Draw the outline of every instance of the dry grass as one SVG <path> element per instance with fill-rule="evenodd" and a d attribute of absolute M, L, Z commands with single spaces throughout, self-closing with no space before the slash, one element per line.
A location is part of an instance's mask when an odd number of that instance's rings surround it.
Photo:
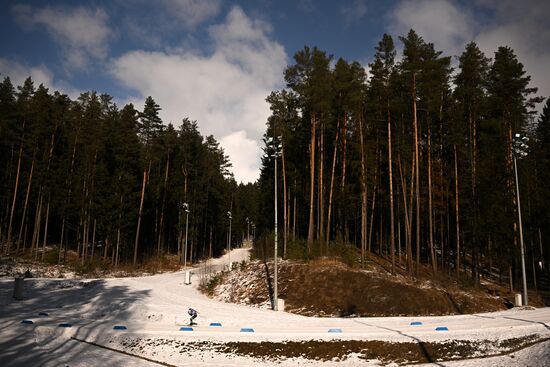
<path fill-rule="evenodd" d="M 401 274 L 393 276 L 385 270 L 384 260 L 377 259 L 381 264 L 374 262 L 369 263 L 366 269 L 351 268 L 339 261 L 330 259 L 320 259 L 309 262 L 280 261 L 278 282 L 279 298 L 285 299 L 285 311 L 310 316 L 399 316 L 442 315 L 487 312 L 506 309 L 509 305 L 510 295 L 503 289 L 496 285 L 475 287 L 461 285 L 452 278 L 443 275 L 435 279 L 424 278 L 415 280 Z M 273 264 L 253 261 L 244 266 L 229 273 L 212 285 L 207 294 L 223 301 L 241 303 L 263 307 L 269 306 L 271 297 L 271 284 L 273 276 Z M 529 300 L 535 306 L 544 305 L 535 297 Z"/>

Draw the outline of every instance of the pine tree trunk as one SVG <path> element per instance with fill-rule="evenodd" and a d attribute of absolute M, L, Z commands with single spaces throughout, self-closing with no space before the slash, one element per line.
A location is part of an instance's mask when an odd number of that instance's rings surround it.
<path fill-rule="evenodd" d="M 144 197 L 147 178 L 147 170 L 144 170 L 143 174 L 143 178 L 141 194 L 139 210 L 138 215 L 138 220 L 135 239 L 134 249 L 133 262 L 133 266 L 135 267 L 137 263 L 137 259 L 139 239 L 141 222 L 143 207 Z M 149 163 L 149 167 L 151 163 L 151 161 L 150 160 Z"/>
<path fill-rule="evenodd" d="M 390 250 L 392 262 L 392 268 L 391 270 L 392 274 L 395 274 L 395 242 L 394 213 L 394 206 L 393 185 L 392 162 L 392 148 L 391 125 L 391 116 L 389 100 L 388 98 L 387 103 L 388 143 L 388 165 L 389 183 L 390 205 Z"/>
<path fill-rule="evenodd" d="M 296 225 L 297 207 L 296 186 L 296 179 L 295 181 L 295 188 L 294 201 L 293 220 L 293 238 L 296 238 Z"/>
<path fill-rule="evenodd" d="M 115 258 L 114 262 L 115 270 L 116 271 L 118 266 L 119 260 L 120 239 L 121 232 L 120 225 L 117 230 L 117 239 L 115 253 Z"/>
<path fill-rule="evenodd" d="M 414 272 L 414 264 L 412 252 L 413 234 L 412 236 L 413 214 L 413 205 L 415 193 L 415 181 L 416 181 L 414 172 L 416 167 L 416 160 L 414 159 L 415 155 L 414 150 L 412 153 L 411 175 L 410 188 L 409 215 L 411 236 L 410 237 L 410 252 L 411 250 L 410 257 L 410 269 L 409 271 L 412 276 Z"/>
<path fill-rule="evenodd" d="M 285 150 L 283 147 L 282 152 L 282 165 L 283 187 L 283 220 L 284 224 L 283 231 L 283 258 L 287 259 L 286 258 L 287 254 L 287 244 L 288 224 L 287 219 L 288 215 L 287 200 L 287 196 L 286 173 Z"/>
<path fill-rule="evenodd" d="M 407 269 L 410 275 L 412 275 L 412 269 L 411 262 L 412 252 L 411 245 L 412 235 L 411 230 L 412 220 L 409 214 L 409 208 L 407 202 L 407 193 L 406 182 L 403 173 L 401 161 L 400 157 L 398 157 L 399 170 L 400 174 L 404 208 L 403 212 L 405 219 L 406 251 L 407 265 Z M 411 174 L 411 186 L 414 179 Z M 412 193 L 412 186 L 411 190 Z"/>
<path fill-rule="evenodd" d="M 311 249 L 311 245 L 314 239 L 314 231 L 315 233 L 314 225 L 315 221 L 314 214 L 315 178 L 315 169 L 316 131 L 316 126 L 315 113 L 312 113 L 311 120 L 311 131 L 310 154 L 310 195 L 309 214 L 308 237 L 307 243 L 308 245 L 308 254 Z"/>
<path fill-rule="evenodd" d="M 167 186 L 169 167 L 170 155 L 168 151 L 167 158 L 167 159 L 165 171 L 164 184 L 163 199 L 161 207 L 161 211 L 159 228 L 157 246 L 157 256 L 160 260 L 161 254 L 161 248 L 162 236 L 164 224 L 164 219 L 166 200 Z"/>
<path fill-rule="evenodd" d="M 11 246 L 12 227 L 18 190 L 19 181 L 21 164 L 22 156 L 23 145 L 24 135 L 24 131 L 21 139 L 19 153 L 16 175 L 13 193 L 13 198 L 11 207 L 8 227 L 7 234 L 7 239 L 5 253 L 9 254 Z M 25 121 L 23 125 L 23 131 L 25 127 Z"/>
<path fill-rule="evenodd" d="M 434 246 L 433 231 L 434 233 L 433 224 L 433 219 L 432 196 L 432 179 L 431 156 L 431 130 L 429 120 L 428 123 L 428 155 L 427 159 L 428 163 L 428 199 L 429 205 L 428 211 L 429 219 L 429 238 L 430 254 L 432 265 L 432 269 L 435 274 L 437 267 L 437 262 L 435 254 Z"/>
<path fill-rule="evenodd" d="M 321 122 L 320 129 L 320 136 L 319 143 L 320 147 L 319 166 L 318 186 L 319 190 L 319 213 L 318 218 L 319 222 L 318 231 L 318 236 L 321 247 L 324 243 L 324 218 L 324 185 L 323 187 L 324 179 L 324 162 L 325 158 L 324 147 L 324 123 Z"/>
<path fill-rule="evenodd" d="M 359 131 L 360 145 L 361 167 L 361 172 L 360 176 L 361 184 L 361 262 L 364 267 L 366 264 L 366 257 L 370 255 L 370 240 L 368 246 L 368 253 L 367 250 L 367 179 L 366 175 L 367 165 L 366 159 L 367 159 L 365 151 L 366 147 L 364 132 L 363 120 L 362 116 L 359 116 Z"/>
<path fill-rule="evenodd" d="M 95 242 L 96 236 L 96 219 L 94 219 L 93 224 L 92 244 L 91 259 L 92 262 L 94 259 Z"/>
<path fill-rule="evenodd" d="M 331 214 L 332 210 L 332 204 L 333 192 L 334 182 L 336 163 L 337 152 L 339 136 L 340 123 L 340 119 L 338 116 L 336 134 L 334 144 L 333 156 L 332 167 L 331 179 L 329 193 L 329 200 L 327 217 L 326 234 L 326 242 L 330 241 Z"/>
<path fill-rule="evenodd" d="M 42 195 L 42 186 L 39 191 L 39 198 L 36 215 L 34 226 L 33 237 L 31 244 L 31 254 L 34 250 L 35 255 L 34 256 L 35 261 L 37 259 L 40 239 L 41 217 L 43 196 Z"/>
<path fill-rule="evenodd" d="M 457 278 L 459 277 L 460 267 L 460 237 L 459 214 L 459 204 L 458 175 L 457 152 L 457 148 L 454 144 L 455 172 L 455 201 L 456 223 L 456 274 Z"/>
<path fill-rule="evenodd" d="M 62 253 L 64 248 L 65 234 L 65 218 L 62 219 L 61 232 L 61 236 L 59 248 L 58 259 L 58 264 L 62 263 L 61 262 Z"/>
<path fill-rule="evenodd" d="M 49 217 L 50 207 L 50 194 L 48 194 L 48 199 L 46 212 L 45 223 L 44 234 L 42 250 L 41 260 L 44 261 L 45 257 L 47 238 L 48 230 Z"/>
<path fill-rule="evenodd" d="M 477 259 L 477 202 L 476 187 L 477 145 L 477 131 L 476 122 L 472 115 L 471 107 L 469 113 L 470 138 L 471 142 L 471 179 L 472 201 L 473 212 L 472 221 L 472 245 L 474 258 L 472 275 L 474 279 L 475 284 L 478 284 L 479 280 L 478 272 Z"/>
<path fill-rule="evenodd" d="M 412 89 L 413 116 L 414 134 L 415 160 L 415 176 L 416 215 L 416 275 L 419 276 L 420 256 L 420 233 L 421 229 L 420 220 L 420 201 L 419 178 L 419 161 L 418 124 L 417 117 L 416 94 L 416 76 L 414 72 L 412 75 L 412 80 L 413 84 Z"/>
<path fill-rule="evenodd" d="M 29 175 L 29 179 L 27 187 L 22 217 L 20 226 L 19 233 L 17 240 L 16 251 L 18 252 L 20 248 L 21 239 L 22 239 L 24 224 L 25 226 L 26 215 L 28 204 L 30 194 L 30 190 L 32 181 L 35 160 L 33 156 L 33 158 Z"/>

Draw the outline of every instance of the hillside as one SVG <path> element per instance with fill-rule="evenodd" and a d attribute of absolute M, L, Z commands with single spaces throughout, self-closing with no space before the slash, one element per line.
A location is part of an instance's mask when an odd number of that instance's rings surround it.
<path fill-rule="evenodd" d="M 496 311 L 513 307 L 513 296 L 505 287 L 485 281 L 478 287 L 458 283 L 452 278 L 442 275 L 436 280 L 425 277 L 419 280 L 412 279 L 403 274 L 393 276 L 387 272 L 383 258 L 374 258 L 365 269 L 352 268 L 340 262 L 332 260 L 316 260 L 309 263 L 283 260 L 279 263 L 278 290 L 279 298 L 285 299 L 285 311 L 301 315 L 312 316 L 338 317 L 447 315 Z M 243 304 L 264 308 L 271 308 L 273 263 L 254 260 L 250 262 L 238 264 L 232 272 L 224 272 L 212 278 L 210 282 L 202 287 L 203 292 L 218 300 Z M 530 296 L 530 306 L 543 306 L 541 299 L 534 294 Z"/>

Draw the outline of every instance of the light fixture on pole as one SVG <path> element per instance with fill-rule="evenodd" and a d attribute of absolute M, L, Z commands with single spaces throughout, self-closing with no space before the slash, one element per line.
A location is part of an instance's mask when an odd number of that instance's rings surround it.
<path fill-rule="evenodd" d="M 521 259 L 522 270 L 523 292 L 523 304 L 528 305 L 527 285 L 526 281 L 525 258 L 525 254 L 523 238 L 520 198 L 518 178 L 517 169 L 517 158 L 521 158 L 527 156 L 527 144 L 528 138 L 519 134 L 515 134 L 513 141 L 513 153 L 514 169 L 516 189 L 517 210 L 518 214 L 519 230 L 520 237 Z"/>
<path fill-rule="evenodd" d="M 231 270 L 230 252 L 231 248 L 231 225 L 232 215 L 231 211 L 228 211 L 227 214 L 229 221 L 229 230 L 228 237 L 227 250 L 228 258 L 229 270 Z"/>
<path fill-rule="evenodd" d="M 274 158 L 274 287 L 273 306 L 273 310 L 278 311 L 278 255 L 277 232 L 277 158 L 281 156 L 283 147 L 282 144 L 282 136 L 278 136 L 276 141 L 271 136 L 264 140 L 266 147 L 266 153 L 264 154 L 264 158 Z"/>
<path fill-rule="evenodd" d="M 184 211 L 186 214 L 186 228 L 185 232 L 184 251 L 184 269 L 186 268 L 187 258 L 187 249 L 188 229 L 188 217 L 190 212 L 188 203 L 183 203 L 182 207 Z"/>

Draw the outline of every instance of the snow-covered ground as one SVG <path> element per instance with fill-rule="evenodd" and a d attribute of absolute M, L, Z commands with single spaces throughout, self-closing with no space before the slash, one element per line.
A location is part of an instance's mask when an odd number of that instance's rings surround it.
<path fill-rule="evenodd" d="M 317 365 L 321 362 L 302 359 L 289 359 L 281 361 L 260 360 L 229 354 L 178 348 L 174 346 L 243 341 L 258 342 L 262 341 L 279 342 L 293 340 L 377 340 L 397 342 L 435 342 L 449 340 L 495 341 L 526 336 L 550 337 L 550 308 L 534 309 L 518 309 L 484 314 L 432 317 L 314 318 L 215 301 L 197 291 L 197 286 L 205 274 L 226 267 L 229 255 L 192 269 L 192 284 L 185 284 L 185 271 L 143 277 L 88 280 L 34 278 L 25 280 L 24 300 L 13 300 L 13 279 L 0 279 L 0 366 L 158 366 L 157 361 L 166 365 L 209 366 L 276 365 L 280 366 L 303 365 Z M 439 365 L 459 366 L 488 365 L 550 365 L 550 343 L 547 341 L 508 356 L 450 362 Z M 192 331 L 180 331 L 180 326 L 188 322 L 186 311 L 189 306 L 199 311 L 198 324 Z M 231 262 L 236 263 L 248 259 L 248 249 L 234 249 L 230 255 Z M 325 362 L 325 365 L 377 364 L 352 357 L 344 361 Z M 123 325 L 127 330 L 113 330 L 114 325 Z M 137 340 L 146 340 L 148 344 L 135 344 Z M 60 323 L 68 323 L 72 327 L 59 327 Z M 30 320 L 33 324 L 23 324 L 22 320 Z M 119 351 L 137 355 L 141 358 L 121 353 Z M 242 332 L 243 327 L 255 332 Z M 446 331 L 435 331 L 446 326 Z M 222 326 L 209 326 L 217 322 Z"/>

